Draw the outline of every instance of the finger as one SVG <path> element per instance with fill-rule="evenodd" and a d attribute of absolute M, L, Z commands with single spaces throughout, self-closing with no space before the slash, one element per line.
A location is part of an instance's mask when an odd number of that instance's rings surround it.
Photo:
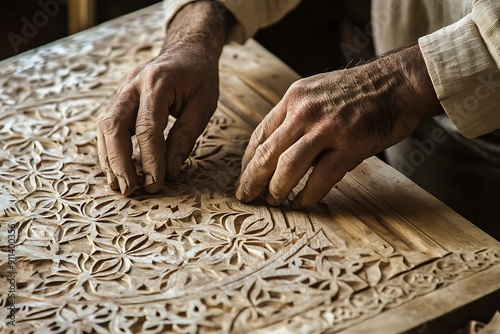
<path fill-rule="evenodd" d="M 97 127 L 97 141 L 99 157 L 100 165 L 106 176 L 108 185 L 112 190 L 117 191 L 119 188 L 118 182 L 115 176 L 112 172 L 109 164 L 105 142 L 105 139 L 101 127 L 101 122 L 102 121 L 98 120 Z"/>
<path fill-rule="evenodd" d="M 280 125 L 284 121 L 286 114 L 286 107 L 284 102 L 280 102 L 270 111 L 257 127 L 252 134 L 248 145 L 243 156 L 242 161 L 241 171 L 243 173 L 251 159 L 255 156 L 255 153 L 258 147 L 266 141 L 271 135 Z"/>
<path fill-rule="evenodd" d="M 251 197 L 243 185 L 242 187 L 242 176 L 244 180 L 248 179 L 246 169 L 251 160 L 255 158 L 256 151 L 272 134 L 284 120 L 286 115 L 285 105 L 281 100 L 266 116 L 257 127 L 252 134 L 242 159 L 241 172 L 235 186 L 236 190 L 235 196 L 241 201 L 251 201 Z M 262 151 L 266 148 L 261 148 L 261 155 Z"/>
<path fill-rule="evenodd" d="M 333 186 L 340 181 L 349 170 L 353 169 L 356 163 L 353 163 L 351 159 L 346 159 L 346 156 L 339 151 L 330 151 L 319 160 L 309 177 L 303 190 L 295 197 L 291 203 L 291 206 L 296 209 L 299 209 L 307 207 L 317 202 L 327 195 Z"/>
<path fill-rule="evenodd" d="M 168 122 L 168 110 L 170 103 L 168 99 L 169 94 L 161 94 L 158 90 L 152 89 L 143 89 L 139 106 L 135 130 L 140 150 L 145 180 L 144 186 L 146 191 L 150 193 L 156 193 L 160 191 L 164 183 L 165 171 L 165 144 L 164 131 Z"/>
<path fill-rule="evenodd" d="M 166 176 L 169 180 L 173 180 L 177 179 L 182 165 L 192 151 L 197 139 L 203 132 L 216 108 L 216 102 L 200 107 L 200 99 L 190 99 L 183 109 L 181 113 L 169 133 L 166 143 Z"/>
<path fill-rule="evenodd" d="M 137 178 L 135 168 L 132 159 L 132 146 L 131 137 L 135 123 L 135 115 L 137 110 L 138 98 L 135 89 L 125 90 L 113 100 L 105 114 L 101 117 L 100 126 L 105 145 L 110 169 L 116 178 L 122 195 L 128 196 L 135 191 L 137 184 Z"/>
<path fill-rule="evenodd" d="M 265 200 L 271 205 L 276 206 L 281 205 L 306 173 L 326 145 L 326 143 L 321 143 L 318 138 L 314 133 L 307 133 L 302 137 L 279 157 L 276 169 L 269 183 L 269 190 Z"/>
<path fill-rule="evenodd" d="M 253 156 L 242 173 L 240 177 L 238 188 L 235 196 L 242 202 L 250 202 L 259 196 L 267 186 L 272 177 L 277 165 L 279 156 L 298 140 L 302 134 L 302 128 L 295 126 L 289 126 L 293 123 L 284 124 L 276 129 L 269 137 L 266 141 L 257 147 Z"/>

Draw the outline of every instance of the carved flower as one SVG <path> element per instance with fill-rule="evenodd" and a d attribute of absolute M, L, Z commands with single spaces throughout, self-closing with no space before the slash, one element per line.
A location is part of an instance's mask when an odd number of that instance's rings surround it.
<path fill-rule="evenodd" d="M 101 258 L 83 253 L 78 254 L 80 255 L 61 260 L 58 267 L 54 268 L 54 272 L 47 276 L 46 282 L 36 289 L 34 293 L 40 293 L 48 298 L 59 297 L 66 297 L 87 296 L 86 298 L 90 300 L 108 295 L 116 295 L 117 292 L 126 291 L 129 287 L 126 281 L 122 280 L 124 276 L 130 269 L 130 265 L 116 258 Z"/>
<path fill-rule="evenodd" d="M 349 306 L 337 305 L 332 308 L 331 313 L 333 316 L 333 322 L 336 323 L 342 323 L 358 316 L 359 310 L 357 310 L 351 306 Z"/>
<path fill-rule="evenodd" d="M 466 263 L 461 259 L 459 255 L 455 254 L 444 258 L 437 261 L 435 265 L 436 267 L 435 271 L 437 276 L 441 277 L 441 278 L 446 280 L 455 278 L 461 275 L 469 269 Z"/>
<path fill-rule="evenodd" d="M 380 285 L 382 286 L 376 288 L 380 296 L 380 299 L 385 303 L 391 304 L 393 308 L 394 307 L 400 304 L 401 304 L 400 300 L 405 294 L 405 292 L 402 286 L 398 284 L 390 283 L 392 284 L 388 284 Z"/>
<path fill-rule="evenodd" d="M 99 304 L 77 303 L 69 303 L 56 306 L 48 305 L 41 312 L 38 308 L 21 314 L 23 321 L 16 323 L 16 327 L 23 332 L 32 332 L 33 329 L 26 326 L 36 324 L 37 333 L 107 333 L 114 330 L 110 326 L 119 311 L 118 307 L 110 303 Z"/>
<path fill-rule="evenodd" d="M 30 156 L 20 156 L 14 160 L 10 160 L 4 163 L 4 167 L 0 171 L 0 179 L 4 182 L 9 183 L 16 189 L 16 193 L 26 195 L 31 193 L 38 189 L 51 187 L 51 183 L 61 178 L 64 174 L 60 172 L 63 163 L 57 158 L 43 155 L 33 154 Z"/>
<path fill-rule="evenodd" d="M 13 110 L 0 118 L 2 125 L 0 129 L 0 143 L 3 143 L 3 149 L 8 150 L 17 156 L 36 155 L 40 155 L 45 154 L 52 157 L 61 157 L 61 145 L 50 139 L 48 135 L 53 124 L 48 120 L 41 118 L 38 111 L 28 108 L 22 111 L 22 116 L 20 116 L 21 111 Z"/>
<path fill-rule="evenodd" d="M 421 294 L 425 294 L 434 291 L 438 285 L 442 283 L 442 277 L 437 276 L 430 273 L 422 273 L 414 271 L 415 272 L 411 272 L 405 273 L 402 277 L 403 281 L 408 284 L 408 291 L 413 291 L 420 295 Z"/>
<path fill-rule="evenodd" d="M 101 238 L 96 239 L 94 243 L 95 250 L 100 254 L 105 254 L 114 258 L 118 258 L 130 265 L 141 267 L 153 268 L 155 263 L 171 264 L 175 266 L 182 264 L 185 260 L 186 255 L 183 249 L 180 245 L 171 242 L 167 243 L 152 240 L 148 235 L 136 234 L 120 234 L 109 240 Z"/>
<path fill-rule="evenodd" d="M 286 239 L 278 240 L 267 235 L 274 227 L 274 221 L 256 217 L 252 214 L 235 212 L 227 213 L 216 213 L 211 216 L 209 225 L 199 229 L 195 229 L 189 234 L 189 239 L 195 246 L 189 250 L 188 255 L 193 255 L 211 263 L 224 262 L 235 270 L 241 270 L 244 265 L 252 266 L 256 263 L 267 259 L 273 255 L 277 248 L 281 248 L 285 244 L 289 242 Z"/>
<path fill-rule="evenodd" d="M 87 183 L 80 181 L 73 182 L 63 179 L 53 181 L 50 187 L 46 186 L 40 188 L 23 198 L 23 200 L 16 202 L 16 206 L 24 216 L 31 215 L 38 218 L 45 218 L 54 221 L 60 221 L 63 215 L 68 212 L 79 213 L 78 207 L 84 206 L 89 199 L 85 195 L 89 187 Z"/>
<path fill-rule="evenodd" d="M 380 297 L 374 289 L 370 289 L 357 293 L 353 294 L 350 299 L 350 304 L 354 306 L 357 309 L 361 310 L 376 309 L 381 307 L 382 303 Z"/>
<path fill-rule="evenodd" d="M 48 123 L 44 125 L 43 130 L 45 133 L 45 137 L 49 138 L 55 142 L 64 145 L 81 142 L 83 137 L 89 140 L 87 134 L 79 132 L 79 127 L 92 129 L 88 125 L 90 117 L 95 114 L 97 109 L 101 107 L 101 103 L 88 99 L 75 99 L 47 105 L 36 110 L 40 114 L 40 118 L 44 119 Z M 67 138 L 72 138 L 68 142 Z"/>
<path fill-rule="evenodd" d="M 127 205 L 128 200 L 123 200 L 123 197 L 116 195 L 94 198 L 88 202 L 83 203 L 80 205 L 69 205 L 70 210 L 66 211 L 58 224 L 59 228 L 58 232 L 55 237 L 60 247 L 71 247 L 66 250 L 72 253 L 75 251 L 82 251 L 91 252 L 93 246 L 89 240 L 94 240 L 97 236 L 106 237 L 113 237 L 119 234 L 118 227 L 120 224 L 120 217 L 123 215 L 122 208 Z M 81 239 L 86 248 L 81 249 Z"/>
<path fill-rule="evenodd" d="M 490 250 L 484 250 L 486 251 L 474 252 L 469 252 L 461 254 L 460 258 L 464 261 L 468 268 L 477 270 L 483 268 L 487 268 L 493 264 L 493 263 L 500 262 L 500 253 Z"/>

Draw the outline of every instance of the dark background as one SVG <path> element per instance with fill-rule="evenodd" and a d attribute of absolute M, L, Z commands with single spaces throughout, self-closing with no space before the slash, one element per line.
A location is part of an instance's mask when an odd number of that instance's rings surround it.
<path fill-rule="evenodd" d="M 356 62 L 360 59 L 367 59 L 373 56 L 372 45 L 368 46 L 354 56 L 355 59 L 345 59 L 340 47 L 342 41 L 353 45 L 354 27 L 360 27 L 364 32 L 366 24 L 369 20 L 370 0 L 344 0 L 340 1 L 322 0 L 308 0 L 302 2 L 296 9 L 291 12 L 280 22 L 272 26 L 261 30 L 254 38 L 258 41 L 300 74 L 306 76 L 342 67 L 352 60 Z M 38 0 L 1 0 L 0 5 L 0 60 L 17 54 L 8 37 L 9 31 L 21 36 L 21 30 L 24 24 L 23 17 L 31 21 L 35 13 L 41 10 Z M 63 37 L 67 36 L 68 32 L 67 24 L 68 20 L 67 5 L 60 5 L 60 11 L 49 20 L 48 24 L 39 29 L 38 33 L 25 44 L 19 45 L 19 53 Z M 101 23 L 111 19 L 158 2 L 158 0 L 101 0 L 96 2 L 96 24 Z"/>

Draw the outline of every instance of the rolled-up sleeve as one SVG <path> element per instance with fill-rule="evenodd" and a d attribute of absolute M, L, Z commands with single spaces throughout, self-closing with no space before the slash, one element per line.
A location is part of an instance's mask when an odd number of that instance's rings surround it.
<path fill-rule="evenodd" d="M 427 68 L 438 97 L 448 116 L 462 134 L 468 138 L 474 138 L 496 130 L 500 128 L 500 0 L 476 0 L 471 13 L 455 23 L 419 39 L 419 44 L 426 62 Z"/>
<path fill-rule="evenodd" d="M 233 26 L 228 39 L 240 43 L 244 42 L 255 34 L 258 29 L 269 25 L 277 21 L 298 4 L 301 0 L 208 0 L 211 1 L 217 1 L 221 3 L 232 13 L 236 20 L 236 24 Z M 164 0 L 164 6 L 166 13 L 166 27 L 178 10 L 188 3 L 201 0 Z"/>

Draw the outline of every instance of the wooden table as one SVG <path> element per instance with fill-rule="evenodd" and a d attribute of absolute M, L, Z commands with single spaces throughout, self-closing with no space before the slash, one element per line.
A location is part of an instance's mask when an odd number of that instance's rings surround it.
<path fill-rule="evenodd" d="M 0 331 L 26 333 L 165 333 L 247 332 L 262 333 L 318 333 L 322 332 L 377 333 L 448 330 L 464 325 L 467 319 L 487 320 L 499 306 L 500 244 L 375 157 L 367 160 L 343 179 L 320 204 L 299 213 L 286 205 L 276 209 L 261 203 L 243 205 L 234 198 L 234 184 L 239 172 L 240 160 L 252 130 L 298 76 L 253 40 L 242 46 L 226 46 L 221 63 L 221 95 L 218 109 L 185 165 L 179 181 L 168 184 L 159 195 L 149 195 L 141 189 L 128 199 L 108 189 L 104 175 L 97 164 L 95 120 L 128 70 L 154 56 L 161 45 L 163 13 L 157 5 L 0 63 L 0 205 L 1 237 L 0 270 L 9 284 L 0 284 Z"/>

